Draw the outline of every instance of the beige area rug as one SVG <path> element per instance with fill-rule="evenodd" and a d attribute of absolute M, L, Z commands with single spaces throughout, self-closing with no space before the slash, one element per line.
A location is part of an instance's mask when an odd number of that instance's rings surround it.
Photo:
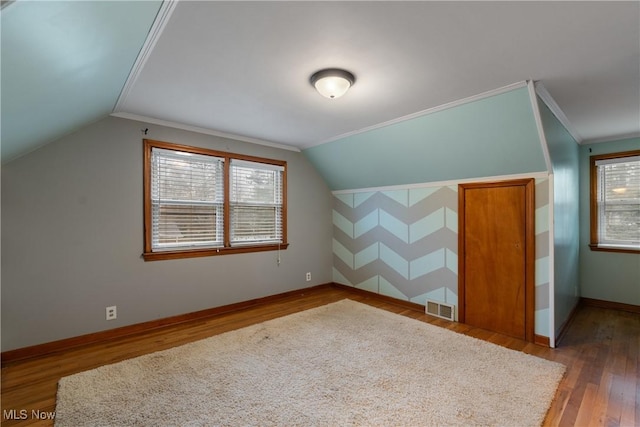
<path fill-rule="evenodd" d="M 172 349 L 151 354 L 63 378 L 59 384 L 55 426 L 436 426 L 453 425 L 532 426 L 541 424 L 565 370 L 563 365 L 511 350 L 350 300 L 341 301 L 265 322 Z"/>

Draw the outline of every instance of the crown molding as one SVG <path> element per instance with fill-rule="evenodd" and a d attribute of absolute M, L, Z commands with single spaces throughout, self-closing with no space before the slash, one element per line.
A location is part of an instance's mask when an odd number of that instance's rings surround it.
<path fill-rule="evenodd" d="M 223 132 L 205 128 L 154 118 L 144 116 L 125 112 L 121 112 L 117 113 L 111 113 L 109 116 L 136 121 L 168 127 L 192 132 L 230 139 L 280 149 L 296 152 L 300 152 L 299 148 L 292 146 L 265 140 L 233 134 Z"/>
<path fill-rule="evenodd" d="M 583 144 L 583 139 L 577 131 L 571 124 L 567 117 L 544 86 L 541 81 L 534 81 L 535 88 L 535 92 L 565 128 L 578 144 Z"/>
<path fill-rule="evenodd" d="M 539 137 L 541 147 L 545 161 L 546 166 L 548 171 L 551 173 L 553 170 L 548 144 L 545 133 L 540 112 L 537 96 L 536 95 L 534 83 L 532 81 L 528 81 L 527 84 L 529 95 L 530 100 L 532 107 L 535 122 Z"/>
<path fill-rule="evenodd" d="M 305 146 L 305 149 L 342 139 L 351 136 L 382 128 L 416 118 L 424 116 L 472 102 L 502 94 L 517 89 L 528 86 L 526 81 L 522 81 L 502 87 L 461 99 L 420 111 L 384 122 L 357 130 L 349 132 L 321 141 L 311 145 Z"/>
<path fill-rule="evenodd" d="M 162 3 L 145 41 L 136 59 L 118 99 L 114 107 L 113 112 L 119 111 L 125 103 L 135 83 L 142 71 L 156 43 L 160 37 L 164 29 L 177 5 L 179 0 L 162 1 Z"/>
<path fill-rule="evenodd" d="M 627 139 L 640 138 L 640 132 L 634 132 L 630 133 L 617 135 L 601 138 L 588 139 L 581 142 L 582 145 L 608 142 L 624 140 Z"/>

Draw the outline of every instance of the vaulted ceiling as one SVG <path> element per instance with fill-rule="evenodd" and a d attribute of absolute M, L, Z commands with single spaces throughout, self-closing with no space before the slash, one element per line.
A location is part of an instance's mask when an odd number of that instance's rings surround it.
<path fill-rule="evenodd" d="M 525 80 L 540 80 L 567 118 L 567 125 L 578 142 L 592 142 L 640 135 L 640 2 L 298 2 L 138 1 L 98 2 L 20 0 L 4 4 L 1 14 L 2 156 L 3 163 L 109 114 L 214 133 L 227 134 L 250 141 L 279 144 L 294 149 L 308 148 L 431 108 Z M 344 97 L 332 101 L 318 95 L 308 81 L 313 72 L 326 67 L 343 67 L 356 75 L 356 83 Z"/>

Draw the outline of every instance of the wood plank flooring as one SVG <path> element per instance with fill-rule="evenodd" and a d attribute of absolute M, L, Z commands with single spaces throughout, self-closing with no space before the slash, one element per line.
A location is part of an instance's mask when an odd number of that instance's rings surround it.
<path fill-rule="evenodd" d="M 640 314 L 586 306 L 579 307 L 558 349 L 551 349 L 462 324 L 445 321 L 406 307 L 393 304 L 374 295 L 352 292 L 346 289 L 327 286 L 303 291 L 263 305 L 188 323 L 83 347 L 33 359 L 13 363 L 3 367 L 1 372 L 2 426 L 53 426 L 52 419 L 37 419 L 49 417 L 55 410 L 57 382 L 62 377 L 103 365 L 176 346 L 274 318 L 348 298 L 488 341 L 506 347 L 565 364 L 567 371 L 558 389 L 553 403 L 544 422 L 544 426 L 640 426 Z"/>

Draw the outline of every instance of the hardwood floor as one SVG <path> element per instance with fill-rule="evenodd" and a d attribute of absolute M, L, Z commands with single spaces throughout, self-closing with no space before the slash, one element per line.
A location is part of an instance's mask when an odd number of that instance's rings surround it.
<path fill-rule="evenodd" d="M 217 316 L 140 334 L 10 364 L 2 368 L 1 391 L 3 417 L 1 426 L 26 425 L 51 426 L 54 422 L 46 418 L 55 411 L 57 381 L 62 377 L 107 364 L 180 345 L 228 331 L 343 299 L 348 298 L 488 341 L 506 347 L 565 364 L 567 371 L 558 389 L 553 403 L 544 422 L 544 426 L 640 426 L 640 314 L 587 306 L 579 307 L 558 348 L 552 349 L 465 325 L 436 318 L 410 308 L 393 304 L 374 295 L 352 292 L 346 289 L 327 286 L 304 291 L 267 304 Z"/>

